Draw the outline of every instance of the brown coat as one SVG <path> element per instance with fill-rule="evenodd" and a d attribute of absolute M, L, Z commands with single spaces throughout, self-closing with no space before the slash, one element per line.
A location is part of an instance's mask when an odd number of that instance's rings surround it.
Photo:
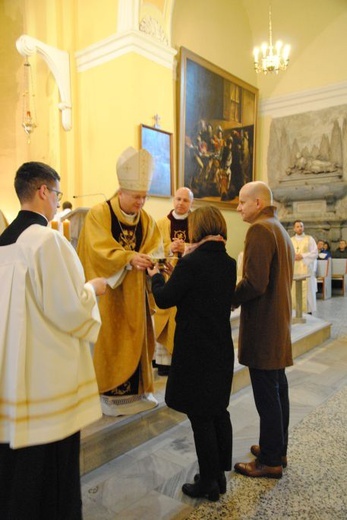
<path fill-rule="evenodd" d="M 293 364 L 291 344 L 291 320 L 292 314 L 291 291 L 295 253 L 289 236 L 277 218 L 274 207 L 270 206 L 263 209 L 256 221 L 251 225 L 246 235 L 243 266 L 243 277 L 236 288 L 234 299 L 236 305 L 241 305 L 240 328 L 238 350 L 240 363 L 254 369 L 277 370 Z"/>

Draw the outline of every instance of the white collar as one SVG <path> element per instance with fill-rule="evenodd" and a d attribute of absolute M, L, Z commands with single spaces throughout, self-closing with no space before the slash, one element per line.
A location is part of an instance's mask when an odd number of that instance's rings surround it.
<path fill-rule="evenodd" d="M 174 209 L 172 213 L 172 214 L 175 219 L 178 220 L 184 220 L 188 217 L 189 213 L 189 212 L 185 214 L 181 215 L 177 214 Z"/>

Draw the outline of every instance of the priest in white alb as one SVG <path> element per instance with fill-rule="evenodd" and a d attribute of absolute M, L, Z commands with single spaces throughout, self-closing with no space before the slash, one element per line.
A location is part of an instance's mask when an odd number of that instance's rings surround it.
<path fill-rule="evenodd" d="M 303 311 L 311 314 L 316 311 L 317 307 L 316 302 L 317 283 L 316 276 L 316 270 L 318 254 L 318 250 L 316 242 L 313 237 L 304 233 L 304 223 L 300 220 L 296 220 L 294 223 L 294 229 L 295 235 L 291 237 L 295 252 L 294 275 L 307 275 L 307 279 L 302 282 L 302 288 L 303 300 L 302 307 Z M 292 295 L 293 307 L 295 307 L 296 296 L 295 291 L 295 282 L 293 282 Z"/>

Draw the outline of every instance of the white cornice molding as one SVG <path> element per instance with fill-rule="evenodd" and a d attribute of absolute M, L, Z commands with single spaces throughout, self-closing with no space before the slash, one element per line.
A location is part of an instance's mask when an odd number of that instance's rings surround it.
<path fill-rule="evenodd" d="M 301 113 L 313 110 L 318 110 L 329 107 L 347 104 L 347 82 L 342 82 L 337 84 L 329 85 L 325 87 L 293 93 L 288 95 L 275 98 L 271 98 L 260 101 L 259 106 L 259 112 L 261 116 L 281 117 L 289 115 Z"/>
<path fill-rule="evenodd" d="M 127 53 L 133 52 L 172 70 L 174 67 L 174 58 L 177 53 L 175 49 L 164 45 L 152 37 L 144 33 L 137 31 L 130 31 L 120 35 L 114 35 L 75 53 L 77 67 L 77 71 L 81 72 L 100 65 L 117 58 Z"/>

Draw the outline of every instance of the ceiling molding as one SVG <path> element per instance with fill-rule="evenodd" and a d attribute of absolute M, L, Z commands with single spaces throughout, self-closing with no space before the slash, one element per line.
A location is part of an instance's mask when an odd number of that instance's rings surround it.
<path fill-rule="evenodd" d="M 119 35 L 114 35 L 75 53 L 75 57 L 77 66 L 77 71 L 82 72 L 108 62 L 128 53 L 136 53 L 152 61 L 172 70 L 174 67 L 174 59 L 177 51 L 171 47 L 165 45 L 151 36 L 139 31 L 130 31 Z"/>
<path fill-rule="evenodd" d="M 283 116 L 306 112 L 312 110 L 318 110 L 329 107 L 347 104 L 347 82 L 341 82 L 341 83 L 329 85 L 321 88 L 302 91 L 279 97 L 262 100 L 259 104 L 259 114 L 262 116 L 283 117 Z"/>

